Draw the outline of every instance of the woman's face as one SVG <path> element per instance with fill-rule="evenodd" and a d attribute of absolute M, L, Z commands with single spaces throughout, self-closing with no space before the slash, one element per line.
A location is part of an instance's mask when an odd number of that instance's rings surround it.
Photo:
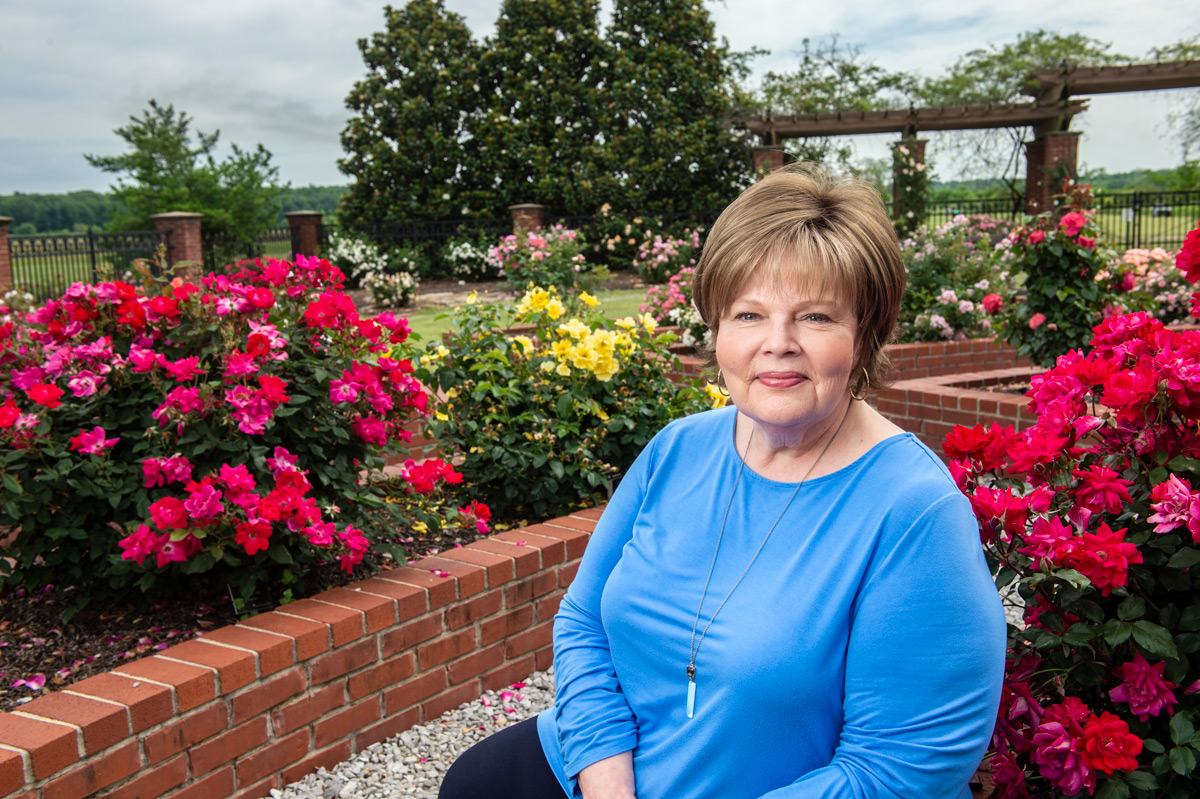
<path fill-rule="evenodd" d="M 715 345 L 716 358 L 733 402 L 740 411 L 762 427 L 769 435 L 802 438 L 808 426 L 830 419 L 846 405 L 850 377 L 855 364 L 856 311 L 850 303 L 805 281 L 774 280 L 765 276 L 788 271 L 779 269 L 759 269 L 740 295 L 730 305 L 721 318 Z"/>

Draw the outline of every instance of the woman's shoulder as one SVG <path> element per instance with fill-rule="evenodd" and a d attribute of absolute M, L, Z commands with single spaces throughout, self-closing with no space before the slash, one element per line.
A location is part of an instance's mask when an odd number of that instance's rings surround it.
<path fill-rule="evenodd" d="M 725 440 L 732 440 L 734 420 L 737 410 L 731 404 L 722 408 L 704 411 L 673 420 L 664 427 L 655 438 L 656 446 L 695 445 L 704 445 Z"/>

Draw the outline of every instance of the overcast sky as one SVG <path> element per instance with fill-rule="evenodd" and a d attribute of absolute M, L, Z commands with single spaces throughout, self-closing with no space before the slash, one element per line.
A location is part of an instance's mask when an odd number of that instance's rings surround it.
<path fill-rule="evenodd" d="M 338 136 L 348 116 L 343 101 L 353 83 L 366 73 L 355 42 L 383 28 L 382 4 L 371 0 L 208 0 L 190 3 L 149 0 L 1 0 L 3 27 L 0 43 L 0 193 L 106 189 L 112 177 L 86 164 L 82 153 L 117 155 L 124 145 L 111 131 L 142 111 L 150 97 L 188 112 L 202 131 L 221 131 L 221 141 L 248 147 L 260 142 L 272 153 L 284 179 L 297 186 L 346 183 L 335 162 L 342 155 Z M 881 67 L 935 76 L 969 49 L 1015 40 L 1018 33 L 1038 26 L 1064 33 L 1077 31 L 1110 43 L 1114 51 L 1137 55 L 1200 32 L 1195 1 L 1039 0 L 926 0 L 844 0 L 818 3 L 801 0 L 706 0 L 720 34 L 736 49 L 765 48 L 773 54 L 756 62 L 758 71 L 789 69 L 802 40 L 836 33 Z M 1181 151 L 1164 124 L 1173 92 L 1098 96 L 1074 127 L 1083 131 L 1081 163 L 1113 172 L 1178 165 Z M 446 0 L 447 7 L 463 15 L 477 38 L 493 32 L 500 0 Z M 883 157 L 890 135 L 854 138 L 862 156 Z M 930 155 L 937 169 L 936 139 Z"/>

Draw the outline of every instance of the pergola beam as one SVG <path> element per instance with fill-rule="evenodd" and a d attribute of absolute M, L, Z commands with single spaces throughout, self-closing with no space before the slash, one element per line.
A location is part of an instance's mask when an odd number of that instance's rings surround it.
<path fill-rule="evenodd" d="M 1030 74 L 1024 92 L 1032 96 L 1045 96 L 1050 87 L 1064 85 L 1071 96 L 1200 87 L 1200 61 L 1174 61 L 1149 64 L 1131 64 L 1120 66 L 1089 67 L 1071 66 L 1060 68 L 1036 70 Z"/>
<path fill-rule="evenodd" d="M 1068 102 L 1048 104 L 1029 103 L 897 109 L 881 111 L 843 111 L 783 116 L 771 115 L 746 119 L 747 131 L 759 135 L 765 141 L 812 136 L 830 136 L 855 134 L 997 128 L 1029 126 L 1080 113 L 1086 109 L 1086 101 L 1076 100 Z"/>

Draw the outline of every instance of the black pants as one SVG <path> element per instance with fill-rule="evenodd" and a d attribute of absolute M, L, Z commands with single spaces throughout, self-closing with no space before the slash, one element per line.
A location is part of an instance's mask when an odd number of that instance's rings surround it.
<path fill-rule="evenodd" d="M 537 731 L 537 718 L 533 717 L 501 730 L 482 740 L 464 753 L 451 765 L 444 778 L 439 791 L 439 799 L 567 799 L 565 794 L 546 760 Z"/>

